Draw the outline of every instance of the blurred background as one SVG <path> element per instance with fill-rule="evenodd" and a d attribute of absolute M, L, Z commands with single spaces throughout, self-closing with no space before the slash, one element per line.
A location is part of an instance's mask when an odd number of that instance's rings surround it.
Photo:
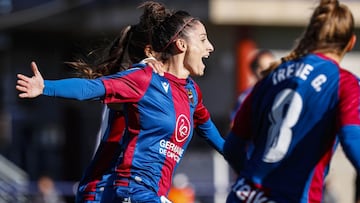
<path fill-rule="evenodd" d="M 74 189 L 84 170 L 91 158 L 95 148 L 97 132 L 100 126 L 102 103 L 91 101 L 82 102 L 41 96 L 31 100 L 18 98 L 16 88 L 16 73 L 31 74 L 30 61 L 36 61 L 45 79 L 59 79 L 71 76 L 71 69 L 63 63 L 85 55 L 91 50 L 105 45 L 117 35 L 123 26 L 137 23 L 141 11 L 135 8 L 143 1 L 135 0 L 0 0 L 0 67 L 1 71 L 0 106 L 0 203 L 15 202 L 30 202 L 29 198 L 39 192 L 38 182 L 43 176 L 50 177 L 56 189 L 66 202 L 70 203 L 74 202 Z M 316 0 L 158 0 L 171 8 L 185 10 L 200 18 L 207 27 L 208 36 L 216 49 L 206 61 L 205 77 L 194 78 L 202 89 L 205 104 L 211 113 L 214 121 L 222 134 L 226 135 L 229 127 L 230 115 L 239 93 L 251 85 L 254 81 L 249 69 L 249 53 L 256 49 L 264 48 L 273 51 L 278 59 L 284 55 L 293 47 L 294 41 L 302 32 L 314 7 L 318 4 Z M 178 171 L 182 180 L 189 183 L 194 191 L 197 202 L 210 203 L 223 203 L 229 187 L 234 180 L 234 175 L 222 158 L 217 154 L 202 140 L 195 135 Z M 343 155 L 340 148 L 332 163 L 329 179 L 331 189 L 338 202 L 345 203 L 355 202 L 355 172 Z M 352 53 L 346 56 L 342 65 L 356 74 L 359 73 L 360 52 L 358 43 Z M 359 37 L 360 13 L 360 0 L 342 0 L 352 9 L 356 23 L 356 31 Z"/>

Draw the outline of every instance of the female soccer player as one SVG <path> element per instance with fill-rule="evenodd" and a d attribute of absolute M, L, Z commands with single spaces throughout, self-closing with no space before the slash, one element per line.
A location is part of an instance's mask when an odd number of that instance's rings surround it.
<path fill-rule="evenodd" d="M 157 2 L 147 1 L 140 5 L 139 8 L 143 8 L 144 10 L 139 22 L 135 25 L 125 27 L 117 38 L 111 43 L 101 60 L 93 64 L 85 63 L 85 60 L 79 60 L 68 64 L 75 68 L 79 71 L 81 77 L 92 78 L 97 78 L 104 75 L 114 74 L 119 71 L 126 70 L 130 65 L 143 59 L 152 56 L 150 46 L 151 27 L 155 26 L 171 13 L 163 4 Z M 76 198 L 76 203 L 93 203 L 100 202 L 107 179 L 111 171 L 111 166 L 116 160 L 120 153 L 119 144 L 125 129 L 125 120 L 121 105 L 113 106 L 109 107 L 105 105 L 103 113 L 103 118 L 99 134 L 100 141 L 93 158 L 89 165 L 86 169 L 79 183 Z M 153 67 L 155 62 L 147 60 Z"/>
<path fill-rule="evenodd" d="M 151 67 L 140 67 L 136 66 L 125 71 L 112 75 L 90 80 L 74 78 L 54 81 L 44 80 L 34 64 L 33 69 L 34 74 L 32 78 L 19 74 L 17 89 L 22 92 L 18 95 L 23 98 L 32 98 L 41 94 L 83 100 L 88 99 L 101 98 L 104 103 L 123 103 L 126 122 L 126 129 L 121 141 L 121 153 L 113 170 L 112 178 L 108 181 L 110 187 L 114 187 L 114 195 L 109 192 L 103 196 L 102 202 L 119 202 L 134 201 L 159 202 L 166 196 L 171 185 L 172 176 L 181 160 L 192 137 L 194 128 L 200 136 L 204 137 L 215 149 L 222 153 L 224 141 L 210 118 L 210 114 L 203 104 L 201 91 L 198 86 L 189 76 L 203 76 L 205 66 L 202 60 L 209 57 L 214 48 L 208 39 L 205 27 L 200 21 L 183 11 L 178 11 L 163 21 L 160 25 L 155 27 L 152 39 L 152 45 L 155 51 L 161 54 L 160 58 L 166 69 L 163 77 L 154 73 Z"/>
<path fill-rule="evenodd" d="M 336 0 L 321 0 L 319 5 L 315 9 L 305 32 L 291 53 L 280 61 L 272 65 L 273 71 L 256 85 L 236 115 L 234 125 L 226 140 L 224 148 L 224 156 L 238 173 L 239 177 L 233 186 L 227 200 L 228 203 L 243 202 L 275 202 L 279 203 L 288 202 L 296 203 L 315 202 L 322 202 L 324 187 L 324 180 L 329 170 L 329 163 L 339 141 L 347 156 L 358 172 L 360 172 L 360 117 L 359 113 L 360 97 L 360 89 L 356 76 L 340 67 L 339 63 L 347 52 L 351 51 L 356 40 L 353 15 L 346 5 L 341 4 Z"/>

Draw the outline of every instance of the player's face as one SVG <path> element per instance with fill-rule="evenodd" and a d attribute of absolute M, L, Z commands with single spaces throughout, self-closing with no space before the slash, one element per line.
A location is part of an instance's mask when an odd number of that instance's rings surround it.
<path fill-rule="evenodd" d="M 184 60 L 184 65 L 185 67 L 189 72 L 191 76 L 202 76 L 204 73 L 205 66 L 203 62 L 203 58 L 208 58 L 210 54 L 210 52 L 214 51 L 214 48 L 210 41 L 208 40 L 206 30 L 203 24 L 198 21 L 192 28 L 188 33 L 187 44 L 188 47 L 186 53 Z"/>
<path fill-rule="evenodd" d="M 264 55 L 260 58 L 258 63 L 259 66 L 255 74 L 258 79 L 262 78 L 262 74 L 261 73 L 267 69 L 268 69 L 270 65 L 275 59 L 271 54 L 266 54 Z"/>

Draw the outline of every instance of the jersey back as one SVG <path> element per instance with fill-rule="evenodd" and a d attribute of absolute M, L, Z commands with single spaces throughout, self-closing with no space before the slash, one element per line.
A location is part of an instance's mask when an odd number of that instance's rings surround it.
<path fill-rule="evenodd" d="M 358 103 L 341 99 L 343 94 L 352 94 L 354 98 L 359 98 L 359 91 L 349 91 L 353 89 L 352 85 L 357 85 L 356 78 L 350 73 L 340 68 L 337 63 L 321 55 L 311 54 L 297 60 L 284 63 L 256 85 L 242 108 L 242 116 L 237 115 L 233 131 L 251 141 L 251 145 L 248 158 L 239 178 L 244 178 L 267 191 L 276 202 L 321 202 L 324 179 L 327 173 L 331 157 L 336 147 L 338 129 L 345 125 L 359 124 Z"/>

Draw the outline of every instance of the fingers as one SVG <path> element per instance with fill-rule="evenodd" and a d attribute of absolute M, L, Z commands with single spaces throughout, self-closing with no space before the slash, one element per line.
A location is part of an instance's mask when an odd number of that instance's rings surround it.
<path fill-rule="evenodd" d="M 35 62 L 33 62 L 35 61 L 31 62 L 31 68 L 35 76 L 40 76 L 41 75 Z"/>
<path fill-rule="evenodd" d="M 159 67 L 155 65 L 157 64 L 149 63 L 150 66 L 153 67 L 153 71 L 158 74 L 159 74 L 158 68 Z"/>
<path fill-rule="evenodd" d="M 28 94 L 26 93 L 20 93 L 18 96 L 21 98 L 28 98 Z"/>
<path fill-rule="evenodd" d="M 164 66 L 161 62 L 156 61 L 153 65 L 155 68 L 154 68 L 157 72 L 157 74 L 161 75 L 159 76 L 164 76 L 164 71 L 165 73 Z"/>
<path fill-rule="evenodd" d="M 27 81 L 21 80 L 17 80 L 17 85 L 25 87 L 29 86 Z"/>
<path fill-rule="evenodd" d="M 16 89 L 21 92 L 19 95 L 20 98 L 24 98 L 28 97 L 28 92 L 27 94 L 28 88 L 28 83 L 26 81 L 22 80 L 18 80 L 17 82 Z"/>
<path fill-rule="evenodd" d="M 16 89 L 22 92 L 26 92 L 27 88 L 23 86 L 19 85 L 16 85 Z"/>
<path fill-rule="evenodd" d="M 29 83 L 30 78 L 21 74 L 17 74 L 18 79 L 17 82 L 16 89 L 21 92 L 18 96 L 21 98 L 27 98 L 28 96 L 28 92 L 27 94 Z"/>
<path fill-rule="evenodd" d="M 157 71 L 157 74 L 161 75 L 159 76 L 164 76 L 164 71 Z M 156 65 L 158 67 L 155 69 L 162 70 L 162 66 Z"/>
<path fill-rule="evenodd" d="M 154 72 L 157 73 L 158 73 L 158 69 L 157 71 L 158 67 L 156 66 L 157 65 L 151 62 L 147 62 L 147 66 L 148 65 L 152 67 Z"/>
<path fill-rule="evenodd" d="M 20 80 L 22 80 L 26 82 L 30 82 L 28 81 L 32 78 L 26 76 L 22 74 L 17 74 L 17 78 Z"/>
<path fill-rule="evenodd" d="M 146 64 L 152 67 L 153 71 L 161 76 L 164 76 L 164 72 L 165 72 L 163 65 L 164 66 L 161 62 L 151 59 L 146 59 L 144 60 Z"/>
<path fill-rule="evenodd" d="M 25 91 L 21 89 L 18 89 L 18 87 L 24 87 L 24 88 L 28 86 L 29 78 L 20 74 L 18 74 L 19 81 L 18 79 L 17 82 L 16 89 L 20 90 L 21 91 Z"/>
<path fill-rule="evenodd" d="M 30 78 L 21 74 L 19 74 L 17 75 L 19 79 L 17 81 L 16 89 L 19 91 L 23 92 L 27 92 L 29 87 Z"/>
<path fill-rule="evenodd" d="M 28 91 L 27 93 L 27 88 L 23 86 L 19 85 L 16 85 L 16 89 L 21 92 L 18 96 L 21 98 L 28 98 L 29 96 Z"/>

